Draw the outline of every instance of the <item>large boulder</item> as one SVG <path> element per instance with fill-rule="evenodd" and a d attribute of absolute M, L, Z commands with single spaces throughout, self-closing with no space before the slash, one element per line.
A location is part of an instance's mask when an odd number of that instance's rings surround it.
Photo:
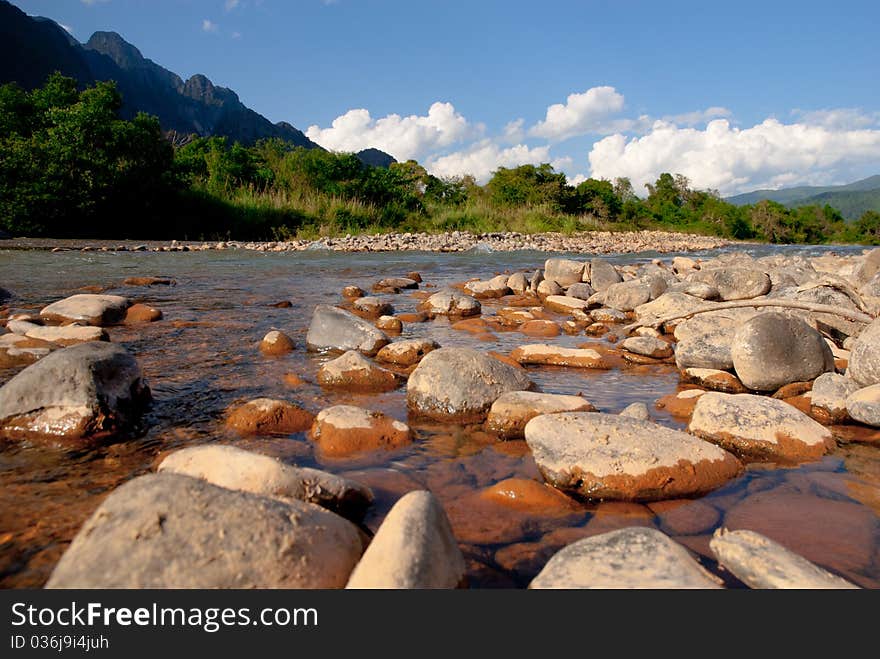
<path fill-rule="evenodd" d="M 867 386 L 880 383 L 880 317 L 869 324 L 854 342 L 849 360 L 847 374 L 860 385 Z"/>
<path fill-rule="evenodd" d="M 698 399 L 688 428 L 689 432 L 751 460 L 770 460 L 788 462 L 817 459 L 836 446 L 831 433 L 819 423 L 782 400 L 749 394 L 729 394 L 709 392 Z"/>
<path fill-rule="evenodd" d="M 601 413 L 577 412 L 537 416 L 525 426 L 525 439 L 544 478 L 559 489 L 575 492 L 587 498 L 635 501 L 647 501 L 692 496 L 712 491 L 740 473 L 742 466 L 736 458 L 726 451 L 685 433 L 635 418 Z"/>
<path fill-rule="evenodd" d="M 857 390 L 849 395 L 846 400 L 846 408 L 849 415 L 853 419 L 859 422 L 875 427 L 880 427 L 880 384 L 877 384 Z"/>
<path fill-rule="evenodd" d="M 516 368 L 475 350 L 463 348 L 440 348 L 425 356 L 410 376 L 407 385 L 407 404 L 411 412 L 437 420 L 466 422 L 483 420 L 493 402 L 505 392 L 529 389 L 532 383 L 525 371 Z"/>
<path fill-rule="evenodd" d="M 115 490 L 86 522 L 56 566 L 46 588 L 342 588 L 363 551 L 358 529 L 345 519 L 314 504 L 293 500 L 285 501 L 222 488 L 188 476 L 166 473 L 138 477 Z"/>
<path fill-rule="evenodd" d="M 650 528 L 632 527 L 613 531 L 581 540 L 567 546 L 555 554 L 529 585 L 530 589 L 685 589 L 720 588 L 720 580 L 709 573 L 692 558 L 686 549 L 659 531 Z"/>
<path fill-rule="evenodd" d="M 517 439 L 523 437 L 526 424 L 533 418 L 542 414 L 579 411 L 596 411 L 595 407 L 587 400 L 579 396 L 541 393 L 526 391 L 516 391 L 503 394 L 492 404 L 486 422 L 486 429 L 497 434 L 504 439 Z"/>
<path fill-rule="evenodd" d="M 584 281 L 585 267 L 587 275 L 589 275 L 589 268 L 585 263 L 569 259 L 559 258 L 550 258 L 545 261 L 544 270 L 544 275 L 545 279 L 554 281 L 561 286 L 565 287 L 577 283 Z"/>
<path fill-rule="evenodd" d="M 604 291 L 612 285 L 621 282 L 622 278 L 613 265 L 606 260 L 601 258 L 595 258 L 590 261 L 590 285 L 598 292 Z"/>
<path fill-rule="evenodd" d="M 360 561 L 353 571 L 346 587 L 350 589 L 451 589 L 459 585 L 464 578 L 465 562 L 451 529 L 449 521 L 441 505 L 429 491 L 420 490 L 407 493 L 395 504 L 382 523 Z"/>
<path fill-rule="evenodd" d="M 103 326 L 115 324 L 121 322 L 130 303 L 127 298 L 113 295 L 83 294 L 77 294 L 50 304 L 41 310 L 40 315 L 45 321 L 64 324 L 76 322 L 94 326 Z"/>
<path fill-rule="evenodd" d="M 830 349 L 821 334 L 800 319 L 783 313 L 771 311 L 758 314 L 745 322 L 735 334 L 731 343 L 731 353 L 734 369 L 741 382 L 749 389 L 760 391 L 774 391 L 787 384 L 812 380 L 823 373 L 834 370 L 834 359 Z"/>
<path fill-rule="evenodd" d="M 209 444 L 179 450 L 168 455 L 158 467 L 158 471 L 173 473 L 199 478 L 217 486 L 282 500 L 293 499 L 314 503 L 354 521 L 359 522 L 374 498 L 369 488 L 354 481 L 326 472 L 310 468 L 288 465 L 275 458 L 225 445 Z"/>
<path fill-rule="evenodd" d="M 313 350 L 333 350 L 340 351 L 357 350 L 369 356 L 375 355 L 390 340 L 383 332 L 364 320 L 347 311 L 328 305 L 316 305 L 306 339 L 308 347 Z"/>
<path fill-rule="evenodd" d="M 133 424 L 150 395 L 137 362 L 133 356 L 120 346 L 104 342 L 87 342 L 52 352 L 16 375 L 0 389 L 0 435 L 9 438 L 61 440 L 72 440 L 109 435 L 125 429 Z"/>
<path fill-rule="evenodd" d="M 433 316 L 443 315 L 448 316 L 472 316 L 481 314 L 481 303 L 473 297 L 452 289 L 446 289 L 433 294 L 419 305 L 419 309 Z"/>
<path fill-rule="evenodd" d="M 817 566 L 805 558 L 790 551 L 781 545 L 758 533 L 747 530 L 728 531 L 718 528 L 710 542 L 710 548 L 722 565 L 741 581 L 751 588 L 760 589 L 853 589 L 857 586 Z"/>
<path fill-rule="evenodd" d="M 731 300 L 750 299 L 764 295 L 770 291 L 771 285 L 771 279 L 764 271 L 741 267 L 721 267 L 696 271 L 688 276 L 688 280 L 704 282 L 717 289 L 722 300 Z"/>
<path fill-rule="evenodd" d="M 634 311 L 639 319 L 659 318 L 687 313 L 706 304 L 703 299 L 681 292 L 666 292 L 651 301 L 636 307 Z"/>
<path fill-rule="evenodd" d="M 604 302 L 605 306 L 622 311 L 631 311 L 648 302 L 652 298 L 650 285 L 640 280 L 632 280 L 610 285 L 605 291 Z"/>

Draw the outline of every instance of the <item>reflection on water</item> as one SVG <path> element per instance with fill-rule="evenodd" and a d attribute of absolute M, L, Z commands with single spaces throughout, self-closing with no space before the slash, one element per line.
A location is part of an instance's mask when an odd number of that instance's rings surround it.
<path fill-rule="evenodd" d="M 378 498 L 365 523 L 374 530 L 397 498 L 411 489 L 429 488 L 443 501 L 465 555 L 473 587 L 525 586 L 555 550 L 582 537 L 633 524 L 656 526 L 687 546 L 714 570 L 707 539 L 720 524 L 757 530 L 864 586 L 880 586 L 880 447 L 851 443 L 819 462 L 788 470 L 752 465 L 744 476 L 698 501 L 664 502 L 660 504 L 582 504 L 562 510 L 552 504 L 527 510 L 508 508 L 480 492 L 505 479 L 541 479 L 524 441 L 499 443 L 477 426 L 459 427 L 410 420 L 418 441 L 403 449 L 344 459 L 323 458 L 305 436 L 239 438 L 225 431 L 221 417 L 230 403 L 260 396 L 287 398 L 315 411 L 331 404 L 348 403 L 376 409 L 406 420 L 404 390 L 376 395 L 325 392 L 314 384 L 318 367 L 328 358 L 302 350 L 313 305 L 341 302 L 340 288 L 353 284 L 368 290 L 377 279 L 419 270 L 427 285 L 437 287 L 477 276 L 484 279 L 502 272 L 539 267 L 548 255 L 536 252 L 407 253 L 347 254 L 317 250 L 297 253 L 223 252 L 169 253 L 0 252 L 0 284 L 18 295 L 9 308 L 30 311 L 91 285 L 161 308 L 166 319 L 150 325 L 110 328 L 111 338 L 137 355 L 156 398 L 140 432 L 127 440 L 85 451 L 64 451 L 9 443 L 0 449 L 0 586 L 40 587 L 82 523 L 112 488 L 153 468 L 165 453 L 180 447 L 219 441 L 354 477 L 373 488 Z M 673 367 L 628 367 L 599 372 L 560 368 L 529 369 L 534 382 L 545 392 L 581 394 L 603 411 L 616 412 L 633 402 L 646 402 L 658 422 L 679 427 L 681 422 L 652 407 L 656 399 L 677 389 L 678 379 Z M 596 339 L 563 335 L 554 339 L 532 339 L 513 331 L 470 332 L 452 329 L 447 321 L 406 324 L 402 338 L 429 336 L 445 346 L 465 345 L 506 354 L 519 344 L 547 341 L 573 347 Z M 284 358 L 264 358 L 256 348 L 264 333 L 277 328 L 293 337 L 299 349 Z M 177 286 L 125 287 L 120 282 L 134 274 L 175 278 Z M 398 313 L 415 311 L 418 298 L 405 294 L 384 296 Z M 650 260 L 655 254 L 611 258 L 620 263 Z M 296 373 L 305 383 L 291 387 L 284 378 Z M 502 304 L 491 300 L 484 305 L 488 314 Z M 285 299 L 293 304 L 288 309 L 271 306 Z M 0 369 L 0 383 L 16 372 Z"/>

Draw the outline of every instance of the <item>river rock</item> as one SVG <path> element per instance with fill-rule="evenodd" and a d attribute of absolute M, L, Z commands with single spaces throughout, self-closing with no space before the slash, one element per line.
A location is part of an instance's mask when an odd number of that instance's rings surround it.
<path fill-rule="evenodd" d="M 56 566 L 46 588 L 339 588 L 344 586 L 363 550 L 357 528 L 345 519 L 313 504 L 295 500 L 283 501 L 218 487 L 199 479 L 168 473 L 141 476 L 117 488 L 85 523 Z"/>
<path fill-rule="evenodd" d="M 52 343 L 62 346 L 68 346 L 91 341 L 109 341 L 109 336 L 103 328 L 92 326 L 69 325 L 65 326 L 35 326 L 26 332 L 25 336 L 29 338 Z"/>
<path fill-rule="evenodd" d="M 880 427 L 880 384 L 857 390 L 849 395 L 846 399 L 846 409 L 850 416 L 855 420 L 870 426 Z"/>
<path fill-rule="evenodd" d="M 863 386 L 867 386 L 880 383 L 880 317 L 869 324 L 853 343 L 847 371 L 848 376 Z"/>
<path fill-rule="evenodd" d="M 136 276 L 126 278 L 123 282 L 124 285 L 130 286 L 147 287 L 160 285 L 167 286 L 177 285 L 174 279 L 164 277 L 146 276 Z"/>
<path fill-rule="evenodd" d="M 699 281 L 708 284 L 718 290 L 721 299 L 725 301 L 755 298 L 766 294 L 770 291 L 771 285 L 770 277 L 763 271 L 749 268 L 733 267 L 719 267 L 721 268 L 702 269 L 687 276 L 692 281 Z"/>
<path fill-rule="evenodd" d="M 579 368 L 608 369 L 612 366 L 595 350 L 587 348 L 567 348 L 546 344 L 530 344 L 517 347 L 511 353 L 510 357 L 521 365 L 546 365 L 565 366 Z"/>
<path fill-rule="evenodd" d="M 418 289 L 419 280 L 409 277 L 393 277 L 389 278 L 385 278 L 379 281 L 374 285 L 374 289 Z"/>
<path fill-rule="evenodd" d="M 688 430 L 692 433 L 749 459 L 760 460 L 798 461 L 816 459 L 835 447 L 831 434 L 826 428 L 792 406 L 781 400 L 749 394 L 729 394 L 710 392 L 698 398 Z"/>
<path fill-rule="evenodd" d="M 611 414 L 578 412 L 539 416 L 528 422 L 525 429 L 525 437 L 541 473 L 548 482 L 563 490 L 576 492 L 587 498 L 632 501 L 648 501 L 698 495 L 711 491 L 740 473 L 742 466 L 736 458 L 726 451 L 683 432 L 666 428 L 650 422 Z"/>
<path fill-rule="evenodd" d="M 511 294 L 511 289 L 507 286 L 508 275 L 499 275 L 487 281 L 469 281 L 463 287 L 476 298 L 499 298 Z"/>
<path fill-rule="evenodd" d="M 295 349 L 295 345 L 292 339 L 286 334 L 277 330 L 272 330 L 265 335 L 262 340 L 259 347 L 262 354 L 269 356 L 277 356 L 287 354 L 291 352 Z"/>
<path fill-rule="evenodd" d="M 650 287 L 640 280 L 633 280 L 610 285 L 605 291 L 604 302 L 605 306 L 622 311 L 631 311 L 640 306 L 648 302 L 651 298 L 651 291 Z"/>
<path fill-rule="evenodd" d="M 584 281 L 584 276 L 586 264 L 575 260 L 560 258 L 550 258 L 545 261 L 544 268 L 544 275 L 545 279 L 554 281 L 563 287 Z M 587 268 L 587 276 L 590 272 Z"/>
<path fill-rule="evenodd" d="M 658 359 L 663 359 L 673 356 L 673 348 L 669 343 L 658 338 L 638 336 L 625 339 L 620 345 L 623 349 L 636 354 Z"/>
<path fill-rule="evenodd" d="M 395 373 L 374 364 L 358 352 L 351 350 L 339 357 L 323 364 L 319 369 L 317 375 L 317 382 L 323 387 L 375 392 L 391 391 L 400 385 L 400 378 Z"/>
<path fill-rule="evenodd" d="M 48 354 L 57 348 L 55 344 L 12 333 L 0 335 L 0 368 L 32 364 Z"/>
<path fill-rule="evenodd" d="M 429 339 L 410 339 L 391 343 L 382 348 L 376 356 L 377 361 L 394 364 L 400 366 L 410 366 L 418 363 L 426 355 L 432 351 L 437 349 L 441 346 L 437 342 Z"/>
<path fill-rule="evenodd" d="M 525 371 L 516 368 L 475 350 L 463 348 L 440 348 L 425 356 L 410 376 L 407 385 L 407 404 L 411 412 L 439 420 L 482 421 L 494 401 L 506 392 L 530 389 L 531 383 Z"/>
<path fill-rule="evenodd" d="M 481 306 L 479 301 L 472 297 L 451 289 L 436 292 L 419 305 L 420 309 L 432 315 L 465 316 L 479 315 L 481 311 Z"/>
<path fill-rule="evenodd" d="M 383 315 L 389 315 L 393 313 L 393 309 L 391 305 L 377 297 L 371 296 L 366 296 L 355 299 L 352 303 L 352 307 L 366 316 L 373 318 L 377 318 Z"/>
<path fill-rule="evenodd" d="M 720 297 L 720 293 L 715 287 L 703 282 L 698 282 L 682 281 L 673 284 L 667 289 L 667 293 L 672 293 L 685 294 L 691 297 L 695 297 L 705 301 L 712 300 L 718 300 Z"/>
<path fill-rule="evenodd" d="M 288 401 L 268 398 L 258 398 L 232 407 L 227 411 L 226 426 L 242 434 L 286 434 L 305 431 L 310 427 L 314 418 L 313 414 Z"/>
<path fill-rule="evenodd" d="M 880 270 L 880 248 L 874 248 L 862 257 L 854 269 L 852 278 L 857 286 L 863 285 L 872 279 Z"/>
<path fill-rule="evenodd" d="M 529 287 L 529 283 L 527 278 L 523 272 L 517 272 L 510 275 L 506 283 L 507 287 L 515 294 L 519 295 L 524 294 Z"/>
<path fill-rule="evenodd" d="M 398 317 L 387 315 L 383 315 L 378 318 L 375 324 L 377 328 L 383 331 L 398 334 L 403 331 L 403 322 Z"/>
<path fill-rule="evenodd" d="M 798 318 L 778 312 L 771 311 L 758 314 L 743 324 L 734 336 L 731 345 L 731 356 L 737 376 L 747 388 L 760 391 L 775 391 L 786 384 L 812 380 L 825 372 L 834 370 L 834 358 L 822 335 Z"/>
<path fill-rule="evenodd" d="M 335 350 L 340 351 L 357 350 L 369 356 L 375 355 L 381 347 L 390 342 L 385 334 L 362 319 L 347 311 L 328 305 L 316 305 L 306 339 L 308 347 L 313 350 Z"/>
<path fill-rule="evenodd" d="M 350 285 L 343 287 L 342 291 L 342 295 L 347 298 L 352 299 L 363 297 L 365 293 L 359 286 Z"/>
<path fill-rule="evenodd" d="M 503 439 L 521 439 L 524 435 L 524 429 L 529 420 L 539 415 L 578 411 L 597 411 L 590 402 L 579 396 L 540 393 L 525 391 L 503 393 L 492 405 L 485 425 L 486 429 L 497 434 Z"/>
<path fill-rule="evenodd" d="M 849 377 L 835 373 L 824 373 L 814 380 L 810 401 L 812 415 L 821 421 L 828 424 L 835 424 L 844 422 L 849 418 L 846 402 L 849 395 L 859 390 L 859 385 Z"/>
<path fill-rule="evenodd" d="M 747 530 L 728 531 L 724 529 L 718 529 L 710 542 L 710 547 L 720 563 L 741 581 L 751 588 L 760 589 L 853 589 L 857 586 L 817 566 L 805 558 L 788 550 L 783 546 L 758 533 Z"/>
<path fill-rule="evenodd" d="M 139 365 L 133 356 L 120 346 L 104 342 L 87 342 L 52 352 L 14 376 L 0 390 L 0 435 L 8 438 L 74 440 L 116 433 L 132 425 L 150 398 L 150 392 L 143 379 Z"/>
<path fill-rule="evenodd" d="M 146 323 L 155 322 L 163 318 L 162 311 L 154 307 L 141 303 L 137 303 L 128 307 L 125 314 L 124 322 L 128 324 Z"/>
<path fill-rule="evenodd" d="M 592 309 L 589 313 L 591 320 L 600 323 L 624 323 L 627 319 L 626 314 L 621 311 L 609 308 Z"/>
<path fill-rule="evenodd" d="M 559 284 L 552 280 L 544 279 L 538 285 L 536 291 L 538 297 L 542 299 L 553 296 L 564 296 L 564 289 Z"/>
<path fill-rule="evenodd" d="M 720 587 L 720 581 L 700 566 L 683 547 L 660 532 L 651 528 L 631 527 L 583 539 L 567 546 L 555 554 L 529 585 L 529 589 L 575 589 L 586 588 L 623 589 L 714 589 Z"/>
<path fill-rule="evenodd" d="M 575 310 L 585 310 L 588 304 L 583 300 L 578 298 L 560 295 L 550 295 L 543 299 L 543 304 L 546 309 L 559 313 L 566 314 L 571 314 Z"/>
<path fill-rule="evenodd" d="M 429 491 L 419 490 L 404 495 L 389 512 L 351 576 L 346 587 L 350 589 L 451 589 L 459 585 L 464 577 L 466 565 L 442 506 Z"/>
<path fill-rule="evenodd" d="M 688 294 L 680 292 L 666 292 L 651 301 L 638 306 L 634 310 L 638 319 L 660 318 L 674 315 L 687 313 L 706 304 L 703 300 Z"/>
<path fill-rule="evenodd" d="M 580 282 L 582 283 L 574 283 L 567 287 L 565 292 L 566 296 L 586 301 L 590 299 L 595 293 L 594 289 L 587 283 Z"/>
<path fill-rule="evenodd" d="M 706 389 L 728 393 L 747 393 L 748 391 L 737 377 L 731 373 L 717 369 L 699 368 L 687 368 L 681 373 L 683 382 L 696 384 Z"/>
<path fill-rule="evenodd" d="M 641 402 L 635 402 L 624 408 L 619 414 L 619 416 L 633 418 L 638 420 L 649 421 L 650 417 L 649 411 L 646 405 Z"/>
<path fill-rule="evenodd" d="M 676 366 L 682 371 L 692 368 L 720 370 L 728 370 L 733 368 L 733 361 L 731 353 L 732 334 L 720 329 L 708 331 L 700 335 L 695 335 L 679 340 L 674 349 Z"/>
<path fill-rule="evenodd" d="M 397 448 L 409 444 L 412 439 L 411 430 L 407 425 L 380 412 L 349 405 L 336 405 L 324 409 L 316 417 L 310 433 L 313 440 L 317 442 L 323 455 L 329 457 L 344 457 L 358 452 Z"/>
<path fill-rule="evenodd" d="M 71 323 L 76 322 L 96 326 L 103 326 L 110 325 L 123 321 L 130 300 L 121 296 L 88 294 L 77 294 L 51 304 L 43 308 L 40 313 L 41 318 L 48 322 L 57 323 Z"/>
<path fill-rule="evenodd" d="M 169 472 L 199 478 L 223 488 L 242 491 L 277 499 L 295 499 L 316 504 L 356 522 L 360 521 L 374 498 L 370 489 L 354 481 L 320 470 L 289 465 L 277 459 L 231 446 L 216 444 L 208 444 L 175 451 L 166 457 L 158 467 L 158 472 Z"/>
<path fill-rule="evenodd" d="M 590 261 L 590 285 L 598 292 L 603 292 L 612 285 L 621 282 L 622 278 L 613 265 L 604 259 L 600 258 L 595 258 Z"/>

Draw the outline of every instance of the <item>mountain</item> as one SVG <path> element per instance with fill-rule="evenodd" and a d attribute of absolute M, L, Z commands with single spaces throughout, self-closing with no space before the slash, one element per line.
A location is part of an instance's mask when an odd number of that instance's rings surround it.
<path fill-rule="evenodd" d="M 81 44 L 51 19 L 29 16 L 6 0 L 0 0 L 0 83 L 14 81 L 28 90 L 42 85 L 49 74 L 55 71 L 74 78 L 84 87 L 97 81 L 115 80 L 123 99 L 122 116 L 129 119 L 141 111 L 157 116 L 163 128 L 175 142 L 186 141 L 188 135 L 221 136 L 249 145 L 263 138 L 279 138 L 297 146 L 308 148 L 321 148 L 288 122 L 274 123 L 243 104 L 234 91 L 214 84 L 204 75 L 197 74 L 185 81 L 177 75 L 142 55 L 138 49 L 114 32 L 95 32 L 86 44 Z M 395 159 L 377 149 L 369 149 L 357 155 L 367 164 L 386 167 Z"/>
<path fill-rule="evenodd" d="M 727 201 L 736 205 L 753 204 L 766 199 L 788 206 L 795 207 L 809 205 L 823 205 L 828 204 L 837 209 L 848 219 L 856 219 L 868 210 L 880 211 L 880 175 L 875 175 L 846 185 L 830 186 L 803 186 L 773 190 L 758 190 L 729 197 Z"/>

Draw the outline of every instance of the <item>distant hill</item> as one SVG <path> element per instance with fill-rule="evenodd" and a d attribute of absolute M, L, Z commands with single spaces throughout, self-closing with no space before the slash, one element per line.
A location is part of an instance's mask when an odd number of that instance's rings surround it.
<path fill-rule="evenodd" d="M 880 211 L 880 175 L 875 175 L 846 185 L 830 186 L 803 186 L 773 190 L 758 190 L 730 197 L 726 200 L 736 205 L 744 205 L 753 204 L 766 199 L 791 207 L 810 205 L 830 205 L 838 210 L 849 220 L 856 219 L 868 210 Z"/>
<path fill-rule="evenodd" d="M 157 116 L 163 128 L 177 142 L 182 135 L 224 136 L 247 145 L 265 138 L 279 138 L 297 146 L 308 148 L 321 148 L 288 122 L 274 123 L 243 104 L 234 91 L 214 84 L 204 75 L 197 74 L 185 81 L 177 75 L 143 56 L 139 50 L 115 32 L 95 32 L 86 44 L 81 44 L 51 19 L 29 16 L 6 0 L 0 0 L 0 83 L 14 81 L 27 89 L 39 87 L 54 70 L 76 79 L 82 87 L 103 80 L 115 80 L 123 99 L 122 116 L 129 119 L 141 111 Z M 377 149 L 369 149 L 357 155 L 367 164 L 386 167 L 395 159 Z"/>

